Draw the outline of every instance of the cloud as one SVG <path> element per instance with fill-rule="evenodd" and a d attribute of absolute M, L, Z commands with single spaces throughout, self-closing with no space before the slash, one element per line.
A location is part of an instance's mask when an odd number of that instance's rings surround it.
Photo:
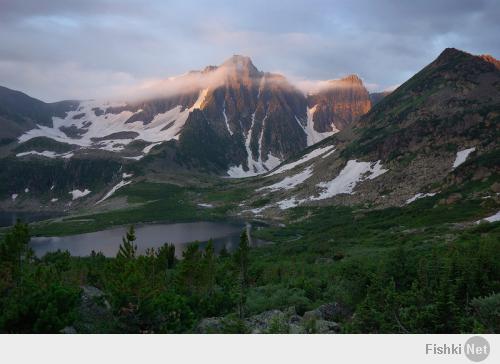
<path fill-rule="evenodd" d="M 177 76 L 164 79 L 150 79 L 122 90 L 112 96 L 118 99 L 131 101 L 167 97 L 182 94 L 187 94 L 208 88 L 215 88 L 223 84 L 227 75 L 224 69 L 218 68 L 212 71 L 193 71 Z"/>
<path fill-rule="evenodd" d="M 235 53 L 251 56 L 258 68 L 314 80 L 334 79 L 353 72 L 360 75 L 366 83 L 383 89 L 391 85 L 400 84 L 436 57 L 443 48 L 452 46 L 476 54 L 489 53 L 499 57 L 500 11 L 497 0 L 453 0 L 389 1 L 354 0 L 350 1 L 312 0 L 288 1 L 285 7 L 282 1 L 262 0 L 236 2 L 227 0 L 188 0 L 175 2 L 127 0 L 122 1 L 104 0 L 71 1 L 63 0 L 2 0 L 0 7 L 0 77 L 0 84 L 27 92 L 47 100 L 61 99 L 70 97 L 89 98 L 138 84 L 218 63 Z M 8 74 L 13 67 L 17 74 Z"/>
<path fill-rule="evenodd" d="M 74 99 L 107 98 L 111 95 L 116 95 L 121 94 L 122 90 L 133 86 L 140 82 L 131 75 L 126 73 L 99 69 L 97 70 L 82 68 L 77 64 L 73 63 L 60 63 L 55 67 L 51 65 L 36 65 L 32 63 L 5 61 L 0 61 L 0 78 L 4 86 L 10 87 L 27 93 L 31 96 L 41 99 L 48 102 L 58 101 L 64 99 Z"/>

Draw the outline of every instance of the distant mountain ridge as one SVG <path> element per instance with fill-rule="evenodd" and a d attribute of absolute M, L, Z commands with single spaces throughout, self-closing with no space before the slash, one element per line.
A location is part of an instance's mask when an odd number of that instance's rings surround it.
<path fill-rule="evenodd" d="M 22 123 L 4 113 L 4 118 L 0 119 L 8 141 L 17 136 L 22 144 L 33 139 L 48 138 L 56 142 L 75 146 L 74 155 L 81 154 L 82 150 L 106 151 L 131 160 L 140 160 L 161 143 L 173 141 L 176 149 L 176 160 L 206 171 L 238 177 L 260 174 L 276 167 L 279 163 L 315 143 L 350 125 L 370 109 L 369 95 L 359 78 L 352 75 L 340 80 L 330 81 L 330 87 L 313 95 L 305 95 L 280 75 L 257 70 L 249 57 L 234 55 L 219 66 L 209 66 L 201 71 L 193 71 L 175 78 L 175 83 L 190 85 L 172 93 L 129 102 L 69 101 L 47 104 L 18 92 L 6 89 L 4 93 L 0 93 L 0 110 L 4 109 L 18 113 L 22 110 Z M 167 92 L 170 84 L 165 82 Z"/>
<path fill-rule="evenodd" d="M 62 114 L 52 116 L 52 123 L 17 132 L 18 141 L 0 145 L 0 185 L 1 205 L 11 208 L 31 203 L 38 209 L 38 198 L 46 199 L 48 206 L 93 206 L 112 187 L 140 181 L 173 179 L 180 184 L 206 173 L 237 177 L 261 176 L 234 183 L 250 191 L 234 213 L 255 216 L 268 214 L 270 218 L 298 205 L 344 204 L 361 206 L 365 208 L 399 206 L 427 198 L 438 198 L 445 203 L 472 195 L 487 200 L 480 203 L 498 204 L 500 109 L 500 70 L 494 57 L 475 56 L 455 49 L 446 49 L 432 62 L 396 89 L 382 98 L 364 114 L 372 99 L 358 78 L 354 76 L 332 82 L 335 87 L 322 89 L 311 95 L 304 95 L 282 76 L 259 71 L 247 57 L 237 56 L 217 67 L 213 66 L 178 77 L 203 80 L 177 94 L 167 94 L 144 101 L 105 103 L 97 101 L 68 102 Z M 92 191 L 73 202 L 68 192 Z M 465 189 L 466 193 L 459 196 L 454 192 Z M 24 120 L 33 120 L 20 114 Z M 211 175 L 212 181 L 221 181 Z"/>

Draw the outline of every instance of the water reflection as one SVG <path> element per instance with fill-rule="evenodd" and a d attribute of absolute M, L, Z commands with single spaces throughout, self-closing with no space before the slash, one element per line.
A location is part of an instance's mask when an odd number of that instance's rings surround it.
<path fill-rule="evenodd" d="M 136 243 L 139 255 L 143 253 L 149 248 L 157 248 L 166 243 L 174 244 L 176 248 L 176 256 L 181 257 L 183 252 L 189 244 L 198 240 L 200 247 L 204 248 L 210 238 L 213 242 L 215 251 L 219 252 L 224 248 L 230 252 L 235 250 L 238 246 L 241 232 L 245 229 L 251 233 L 252 228 L 250 224 L 219 222 L 194 222 L 190 223 L 164 224 L 148 224 L 136 226 Z M 48 252 L 60 250 L 68 250 L 72 256 L 89 256 L 92 251 L 101 252 L 106 256 L 111 257 L 115 256 L 128 227 L 120 227 L 96 232 L 60 237 L 32 237 L 30 244 L 37 256 L 42 256 Z M 267 243 L 258 239 L 252 238 L 250 233 L 250 246 L 257 246 Z"/>

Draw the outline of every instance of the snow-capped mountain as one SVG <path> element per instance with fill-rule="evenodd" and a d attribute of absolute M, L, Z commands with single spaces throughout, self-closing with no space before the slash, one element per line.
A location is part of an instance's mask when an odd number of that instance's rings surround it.
<path fill-rule="evenodd" d="M 268 214 L 273 216 L 298 205 L 341 204 L 368 206 L 399 206 L 423 199 L 438 198 L 446 203 L 458 197 L 450 192 L 468 186 L 471 192 L 481 188 L 481 198 L 498 200 L 498 146 L 500 83 L 498 63 L 494 58 L 477 56 L 447 48 L 438 58 L 380 101 L 364 115 L 370 105 L 369 96 L 359 79 L 353 76 L 331 83 L 312 94 L 303 94 L 282 76 L 259 71 L 247 57 L 236 56 L 217 67 L 211 67 L 167 80 L 153 97 L 126 102 L 70 101 L 48 104 L 9 89 L 0 89 L 0 193 L 3 205 L 11 207 L 37 200 L 39 195 L 52 204 L 77 206 L 85 203 L 94 204 L 108 199 L 114 191 L 142 179 L 163 180 L 165 176 L 179 180 L 197 178 L 199 171 L 234 177 L 261 176 L 232 184 L 243 185 L 252 193 L 240 203 L 239 212 L 255 216 Z"/>
<path fill-rule="evenodd" d="M 349 125 L 370 109 L 369 95 L 358 76 L 350 76 L 341 80 L 327 82 L 327 87 L 316 93 L 306 95 L 280 75 L 259 71 L 248 57 L 235 55 L 219 66 L 210 66 L 201 71 L 195 71 L 163 81 L 153 94 L 147 90 L 130 98 L 134 101 L 115 102 L 93 100 L 58 103 L 58 108 L 44 106 L 49 104 L 36 100 L 38 107 L 44 110 L 43 118 L 33 114 L 23 114 L 22 108 L 2 115 L 0 122 L 13 131 L 7 137 L 16 137 L 16 144 L 30 143 L 37 148 L 16 153 L 17 158 L 70 158 L 92 151 L 113 152 L 118 157 L 139 161 L 161 143 L 172 141 L 177 152 L 187 164 L 232 177 L 242 177 L 260 174 L 273 169 L 283 161 Z M 56 145 L 67 144 L 71 152 L 59 153 L 51 148 L 49 139 Z M 5 96 L 0 98 L 0 106 L 5 106 Z M 23 121 L 16 124 L 12 119 Z"/>

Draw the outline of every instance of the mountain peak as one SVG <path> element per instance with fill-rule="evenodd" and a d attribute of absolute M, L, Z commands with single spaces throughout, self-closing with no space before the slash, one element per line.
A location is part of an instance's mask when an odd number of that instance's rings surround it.
<path fill-rule="evenodd" d="M 227 77 L 233 81 L 238 80 L 244 80 L 245 83 L 249 84 L 250 80 L 257 78 L 262 76 L 262 73 L 255 67 L 250 58 L 245 56 L 239 55 L 234 55 L 227 60 L 218 68 L 223 70 Z"/>
<path fill-rule="evenodd" d="M 257 70 L 257 69 L 254 65 L 250 57 L 245 56 L 241 55 L 233 55 L 222 64 L 222 66 L 225 66 L 234 67 L 237 69 L 248 69 Z"/>
<path fill-rule="evenodd" d="M 347 82 L 354 84 L 357 84 L 362 85 L 363 83 L 361 79 L 358 75 L 354 74 L 350 74 L 340 80 L 340 81 Z"/>
<path fill-rule="evenodd" d="M 436 66 L 450 65 L 460 63 L 467 64 L 471 67 L 480 67 L 479 63 L 488 68 L 492 66 L 499 70 L 500 70 L 500 61 L 490 55 L 475 55 L 459 50 L 455 48 L 446 48 L 436 59 L 432 64 Z"/>
<path fill-rule="evenodd" d="M 468 53 L 455 48 L 445 48 L 437 58 L 434 62 L 441 63 L 445 63 L 450 61 L 454 59 L 460 58 L 465 56 L 470 56 L 472 55 Z"/>

